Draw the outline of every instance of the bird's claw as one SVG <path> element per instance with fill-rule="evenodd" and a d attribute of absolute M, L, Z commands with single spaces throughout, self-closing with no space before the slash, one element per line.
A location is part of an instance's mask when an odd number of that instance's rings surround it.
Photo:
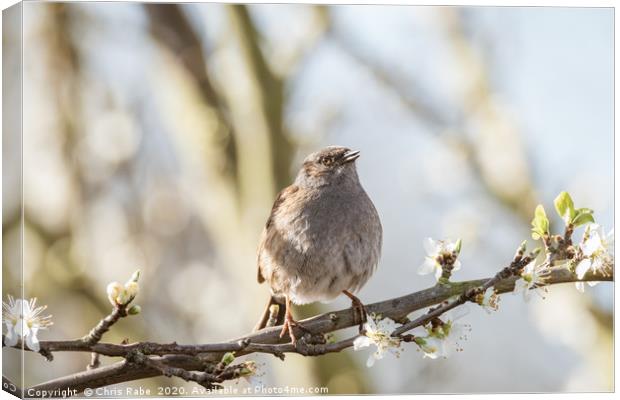
<path fill-rule="evenodd" d="M 366 308 L 362 302 L 354 295 L 347 291 L 343 291 L 344 294 L 351 299 L 353 312 L 353 316 L 354 322 L 359 323 L 359 332 L 363 333 L 364 329 L 364 325 L 367 321 L 368 312 Z"/>
<path fill-rule="evenodd" d="M 294 329 L 292 328 L 297 328 L 308 334 L 312 334 L 310 331 L 298 322 L 287 316 L 285 320 L 281 331 L 279 337 L 283 338 L 288 330 L 289 336 L 291 338 L 291 342 L 295 347 L 297 344 L 297 338 L 294 333 Z"/>
<path fill-rule="evenodd" d="M 360 302 L 361 303 L 355 303 L 355 301 L 352 305 L 354 312 L 354 321 L 357 322 L 359 321 L 359 333 L 363 333 L 364 331 L 364 325 L 367 321 L 367 310 L 365 306 Z"/>

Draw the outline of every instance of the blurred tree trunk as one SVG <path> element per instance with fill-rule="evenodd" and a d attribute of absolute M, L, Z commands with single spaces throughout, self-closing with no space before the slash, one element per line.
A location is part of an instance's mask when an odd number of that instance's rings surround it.
<path fill-rule="evenodd" d="M 250 17 L 247 6 L 241 5 L 233 5 L 229 7 L 231 18 L 239 37 L 239 43 L 248 67 L 254 78 L 254 82 L 257 87 L 258 104 L 260 104 L 265 121 L 273 161 L 272 172 L 275 178 L 275 184 L 277 188 L 282 188 L 290 184 L 290 170 L 294 147 L 288 138 L 284 129 L 283 119 L 284 97 L 284 81 L 271 71 L 262 53 L 259 45 L 260 35 Z"/>
<path fill-rule="evenodd" d="M 148 3 L 144 6 L 149 22 L 149 28 L 154 39 L 171 52 L 194 80 L 197 87 L 202 96 L 204 101 L 215 114 L 218 121 L 217 129 L 214 134 L 217 142 L 223 143 L 226 157 L 222 160 L 225 166 L 223 173 L 235 177 L 237 159 L 236 150 L 232 138 L 234 134 L 227 108 L 220 95 L 216 90 L 208 73 L 208 68 L 205 53 L 205 45 L 188 20 L 179 4 L 158 4 Z"/>

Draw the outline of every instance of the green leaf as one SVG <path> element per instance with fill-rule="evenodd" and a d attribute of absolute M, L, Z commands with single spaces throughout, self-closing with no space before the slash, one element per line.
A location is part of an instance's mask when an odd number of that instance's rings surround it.
<path fill-rule="evenodd" d="M 455 249 L 453 250 L 457 253 L 455 254 L 460 254 L 462 244 L 462 240 L 460 239 L 458 239 L 455 245 Z"/>
<path fill-rule="evenodd" d="M 554 201 L 555 208 L 558 213 L 560 217 L 562 217 L 567 224 L 575 218 L 575 212 L 573 200 L 567 192 L 563 191 L 558 195 Z"/>
<path fill-rule="evenodd" d="M 426 345 L 427 342 L 426 341 L 424 338 L 416 336 L 414 339 L 414 342 L 419 345 L 422 346 Z"/>
<path fill-rule="evenodd" d="M 548 222 L 547 216 L 543 206 L 540 204 L 536 207 L 535 212 L 535 219 Z"/>
<path fill-rule="evenodd" d="M 589 214 L 593 214 L 594 210 L 587 208 L 580 208 L 576 210 L 576 214 L 585 213 Z"/>
<path fill-rule="evenodd" d="M 584 208 L 580 209 L 578 209 L 575 216 L 572 220 L 571 222 L 575 227 L 583 225 L 587 223 L 594 223 L 595 221 L 593 215 L 593 210 Z"/>
<path fill-rule="evenodd" d="M 547 217 L 543 206 L 539 204 L 535 210 L 535 215 L 532 221 L 532 237 L 535 241 L 539 239 L 548 233 L 549 225 L 549 221 Z"/>
<path fill-rule="evenodd" d="M 141 272 L 138 268 L 132 275 L 129 281 L 138 282 Z"/>

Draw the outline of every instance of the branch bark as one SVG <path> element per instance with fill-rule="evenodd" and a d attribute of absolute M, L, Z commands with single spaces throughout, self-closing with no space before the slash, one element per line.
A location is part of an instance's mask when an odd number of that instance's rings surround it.
<path fill-rule="evenodd" d="M 314 356 L 332 352 L 337 352 L 352 346 L 355 337 L 335 343 L 303 344 L 294 346 L 278 336 L 282 327 L 270 327 L 227 342 L 195 345 L 163 344 L 145 342 L 129 344 L 96 343 L 91 345 L 79 339 L 70 341 L 40 341 L 41 352 L 68 351 L 93 352 L 101 355 L 127 357 L 131 354 L 140 354 L 149 357 L 154 363 L 138 363 L 124 360 L 111 365 L 66 376 L 36 385 L 26 390 L 31 392 L 61 389 L 74 389 L 79 393 L 88 388 L 96 388 L 129 381 L 162 375 L 162 366 L 192 370 L 204 371 L 207 366 L 218 363 L 226 352 L 234 351 L 236 357 L 253 353 L 268 353 L 283 359 L 284 353 L 295 353 L 308 356 Z M 369 312 L 379 314 L 397 321 L 406 321 L 406 316 L 415 311 L 438 304 L 452 297 L 461 295 L 469 290 L 483 286 L 495 278 L 490 278 L 458 282 L 454 282 L 448 285 L 440 285 L 366 306 Z M 318 335 L 357 326 L 353 312 L 351 308 L 319 315 L 300 321 L 304 328 L 313 334 Z M 578 281 L 574 273 L 566 269 L 557 268 L 551 270 L 546 281 L 550 285 Z M 498 294 L 512 292 L 517 277 L 513 277 L 497 280 L 494 286 Z M 581 281 L 613 281 L 613 273 L 607 274 L 589 272 Z M 305 332 L 296 330 L 297 337 L 302 337 Z M 160 368 L 153 368 L 156 363 Z"/>

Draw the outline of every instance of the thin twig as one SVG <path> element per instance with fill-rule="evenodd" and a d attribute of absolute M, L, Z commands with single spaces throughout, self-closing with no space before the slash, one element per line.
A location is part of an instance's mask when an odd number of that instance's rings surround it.
<path fill-rule="evenodd" d="M 107 316 L 98 323 L 88 334 L 80 340 L 90 345 L 92 345 L 100 341 L 102 337 L 110 328 L 113 325 L 121 318 L 127 316 L 126 306 L 124 305 L 118 306 L 117 304 L 114 308 L 111 314 Z"/>
<path fill-rule="evenodd" d="M 197 372 L 191 371 L 181 368 L 168 365 L 162 361 L 147 357 L 144 357 L 141 361 L 141 363 L 148 367 L 158 370 L 163 375 L 169 377 L 176 376 L 186 381 L 193 381 L 208 389 L 212 389 L 218 386 L 215 382 L 220 382 L 222 380 L 206 372 Z"/>
<path fill-rule="evenodd" d="M 474 299 L 478 294 L 483 293 L 489 288 L 506 279 L 519 274 L 523 268 L 536 258 L 539 252 L 535 251 L 523 258 L 525 248 L 522 244 L 517 251 L 510 265 L 502 269 L 493 277 L 484 282 L 481 286 L 464 290 L 459 297 L 451 302 L 442 305 L 436 308 L 412 321 L 407 323 L 396 329 L 391 335 L 395 337 L 400 335 L 417 327 L 422 326 L 446 312 Z"/>

